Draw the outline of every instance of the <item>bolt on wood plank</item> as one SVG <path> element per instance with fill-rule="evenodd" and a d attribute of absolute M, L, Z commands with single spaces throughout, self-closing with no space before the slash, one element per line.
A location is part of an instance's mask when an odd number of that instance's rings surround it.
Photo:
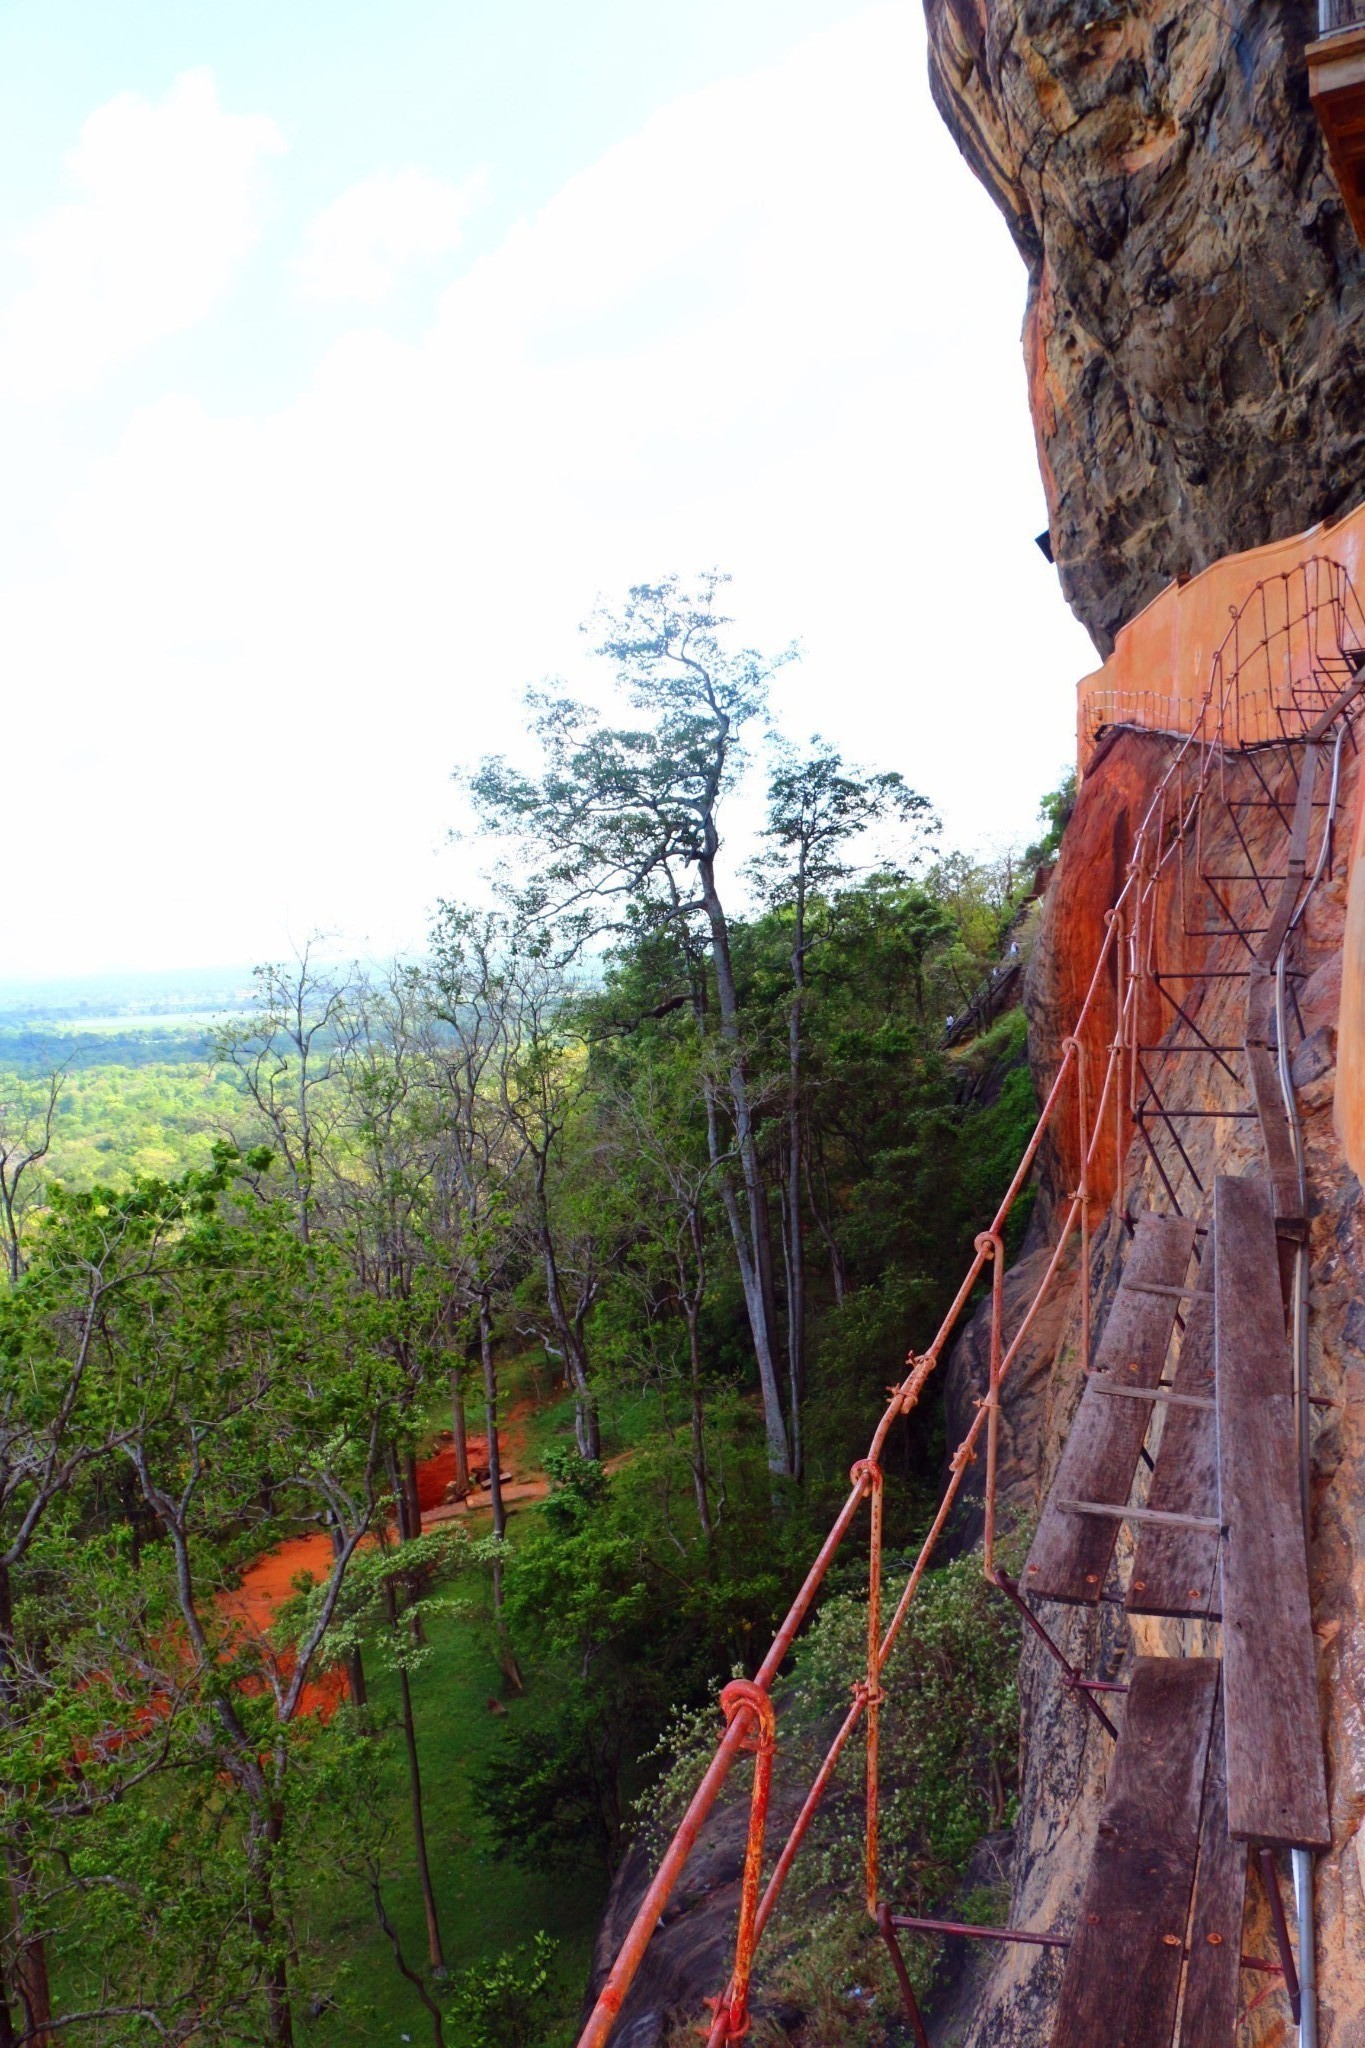
<path fill-rule="evenodd" d="M 1082 1516 L 1063 1510 L 1062 1501 L 1089 1501 L 1121 1506 L 1127 1502 L 1143 1441 L 1150 1423 L 1149 1403 L 1102 1397 L 1102 1384 L 1153 1388 L 1161 1378 L 1178 1304 L 1177 1294 L 1153 1289 L 1180 1289 L 1196 1236 L 1194 1222 L 1185 1218 L 1144 1214 L 1139 1218 L 1124 1271 L 1095 1354 L 1093 1373 L 1085 1386 L 1025 1568 L 1021 1586 L 1026 1593 L 1076 1604 L 1095 1604 L 1101 1598 L 1120 1526 L 1112 1517 Z"/>
<path fill-rule="evenodd" d="M 1222 1565 L 1224 1677 L 1229 1823 L 1234 1838 L 1275 1846 L 1327 1848 L 1331 1841 L 1301 1501 L 1291 1366 L 1278 1273 L 1274 1207 L 1270 1188 L 1263 1180 L 1220 1176 L 1215 1183 L 1215 1388 L 1221 1516 L 1225 1531 Z"/>
<path fill-rule="evenodd" d="M 1051 2048 L 1171 2048 L 1199 1840 L 1208 1746 L 1217 1691 L 1217 1659 L 1137 1659 L 1066 1966 Z"/>

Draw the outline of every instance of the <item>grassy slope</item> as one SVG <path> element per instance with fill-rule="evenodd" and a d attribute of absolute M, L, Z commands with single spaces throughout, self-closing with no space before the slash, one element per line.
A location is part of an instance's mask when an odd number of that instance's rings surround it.
<path fill-rule="evenodd" d="M 496 1853 L 473 1804 L 473 1786 L 493 1747 L 535 1703 L 509 1693 L 493 1652 L 487 1589 L 470 1580 L 460 1587 L 461 1609 L 430 1629 L 431 1655 L 414 1676 L 413 1687 L 431 1866 L 452 1983 L 443 2005 L 451 2044 L 461 2039 L 459 1977 L 469 1969 L 484 1970 L 498 1955 L 526 1944 L 542 1929 L 558 1944 L 556 1975 L 563 2023 L 542 2048 L 565 2048 L 573 2041 L 606 1882 L 589 1864 L 573 1871 L 527 1868 Z M 322 1883 L 308 1902 L 308 1951 L 324 1958 L 346 1958 L 335 2009 L 310 2022 L 300 1998 L 301 2037 L 320 2048 L 376 2048 L 380 2043 L 431 2042 L 431 2023 L 413 1989 L 402 1980 L 363 1895 L 340 1896 Z M 395 1730 L 387 1739 L 385 1787 L 394 1820 L 385 1899 L 411 1967 L 423 1969 L 426 1955 L 424 1918 L 410 1859 L 411 1827 L 407 1779 L 397 1727 L 397 1679 L 379 1672 L 369 1683 L 374 1704 Z M 603 1427 L 607 1452 L 628 1448 L 657 1421 L 653 1397 L 627 1394 L 604 1402 Z M 572 1438 L 573 1402 L 564 1396 L 538 1407 L 525 1423 L 526 1470 L 536 1469 L 546 1446 Z M 529 1360 L 520 1360 L 505 1374 L 507 1399 L 546 1393 Z M 519 1518 L 535 1508 L 513 1515 L 508 1536 L 515 1543 Z"/>
<path fill-rule="evenodd" d="M 458 2041 L 459 1976 L 468 1969 L 485 1967 L 501 1952 L 518 1947 L 543 1928 L 558 1944 L 565 2041 L 571 2040 L 605 1885 L 584 1872 L 529 1871 L 496 1853 L 472 1805 L 472 1784 L 491 1747 L 530 1703 L 506 1697 L 483 1613 L 472 1613 L 431 1628 L 432 1654 L 412 1682 L 433 1877 L 453 1983 L 446 2004 L 455 2022 L 447 2030 Z M 321 1884 L 310 1902 L 310 1947 L 330 1959 L 345 1957 L 336 2009 L 301 2027 L 304 2040 L 330 2048 L 378 2048 L 378 2044 L 431 2041 L 431 2025 L 415 1993 L 397 1974 L 387 1944 L 374 1925 L 367 1897 L 337 1895 Z M 425 1965 L 425 1932 L 419 1893 L 411 1869 L 408 1794 L 399 1738 L 389 1740 L 385 1786 L 392 1801 L 393 1837 L 386 1902 L 412 1967 Z M 397 1680 L 381 1675 L 371 1688 L 378 1708 L 388 1717 L 397 1713 Z M 506 1706 L 507 1720 L 490 1709 L 490 1700 Z"/>

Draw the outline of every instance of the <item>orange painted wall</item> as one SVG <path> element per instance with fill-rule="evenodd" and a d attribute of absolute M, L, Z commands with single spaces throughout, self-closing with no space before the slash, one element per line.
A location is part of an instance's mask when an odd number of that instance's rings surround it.
<path fill-rule="evenodd" d="M 1232 619 L 1259 581 L 1289 571 L 1314 556 L 1327 556 L 1344 566 L 1360 598 L 1365 602 L 1365 502 L 1341 520 L 1253 550 L 1226 557 L 1187 582 L 1170 585 L 1119 633 L 1114 651 L 1102 668 L 1083 678 L 1078 686 L 1078 760 L 1083 769 L 1092 751 L 1097 726 L 1112 722 L 1135 723 L 1172 731 L 1191 731 L 1208 687 L 1214 657 L 1227 635 Z M 1253 728 L 1227 737 L 1252 740 L 1278 738 L 1278 728 L 1269 716 L 1257 721 L 1252 707 Z"/>
<path fill-rule="evenodd" d="M 1260 579 L 1277 576 L 1318 555 L 1344 566 L 1358 596 L 1365 599 L 1365 507 L 1364 503 L 1344 518 L 1261 548 L 1226 557 L 1186 583 L 1170 585 L 1120 633 L 1109 661 L 1078 684 L 1078 762 L 1083 772 L 1094 750 L 1094 732 L 1105 723 L 1134 724 L 1182 733 L 1193 729 L 1207 690 L 1214 658 L 1236 613 Z M 1353 1170 L 1365 1180 L 1365 805 L 1361 803 L 1355 822 L 1341 821 L 1352 838 L 1339 1022 L 1335 1114 L 1338 1134 Z M 1226 738 L 1257 741 L 1279 736 L 1268 702 L 1262 709 L 1249 699 L 1243 710 L 1243 730 Z"/>
<path fill-rule="evenodd" d="M 1343 955 L 1334 1110 L 1337 1133 L 1354 1172 L 1365 1181 L 1365 803 L 1359 804 L 1352 839 Z"/>

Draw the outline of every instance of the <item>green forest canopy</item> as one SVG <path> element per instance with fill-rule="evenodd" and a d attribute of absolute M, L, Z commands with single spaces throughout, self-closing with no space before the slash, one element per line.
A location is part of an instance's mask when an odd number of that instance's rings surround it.
<path fill-rule="evenodd" d="M 550 691 L 531 700 L 539 774 L 484 762 L 463 783 L 511 877 L 493 910 L 441 905 L 425 956 L 376 971 L 299 958 L 256 970 L 248 1001 L 205 1031 L 199 1017 L 95 1034 L 80 1016 L 4 1019 L 0 1173 L 9 1284 L 0 1301 L 0 1721 L 11 1910 L 0 1938 L 0 2040 L 262 2042 L 357 2039 L 364 1998 L 348 1962 L 363 1924 L 418 2025 L 438 2041 L 547 2040 L 579 1992 L 535 1949 L 462 1977 L 432 1755 L 429 1674 L 486 1656 L 507 1726 L 495 1740 L 440 1724 L 442 1742 L 469 1750 L 469 1824 L 529 1875 L 567 1862 L 592 1889 L 617 1864 L 660 1735 L 732 1668 L 754 1668 L 908 1349 L 926 1342 L 1036 1116 L 1017 1011 L 961 1052 L 944 1051 L 944 1026 L 991 970 L 1065 824 L 1066 787 L 1044 802 L 1045 837 L 1023 857 L 984 862 L 945 850 L 929 808 L 898 773 L 861 773 L 823 743 L 774 749 L 765 734 L 770 661 L 735 643 L 713 578 L 641 587 L 594 629 L 630 717 L 622 725 Z M 1011 1772 L 1005 1696 L 993 1749 L 937 1734 L 933 1769 L 953 1789 L 908 1817 L 904 1846 L 920 1885 L 945 1884 Z M 538 1427 L 550 1499 L 508 1532 L 498 1429 L 528 1367 L 564 1390 Z M 268 1640 L 242 1631 L 230 1599 L 244 1566 L 276 1542 L 313 1532 L 326 1539 L 307 1583 Z M 928 1413 L 896 1444 L 889 1540 L 910 1542 L 933 1497 L 943 1445 Z M 423 1532 L 416 1460 L 449 1415 L 456 1488 L 487 1494 L 490 1514 Z M 734 869 L 723 827 L 741 773 L 766 775 L 768 809 L 748 875 Z"/>

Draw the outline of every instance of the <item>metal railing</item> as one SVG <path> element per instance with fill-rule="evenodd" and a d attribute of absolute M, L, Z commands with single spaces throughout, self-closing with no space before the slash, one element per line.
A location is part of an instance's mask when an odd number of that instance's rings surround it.
<path fill-rule="evenodd" d="M 1319 36 L 1327 36 L 1358 25 L 1365 25 L 1365 0 L 1319 0 Z"/>
<path fill-rule="evenodd" d="M 1146 1077 L 1140 1063 L 1144 1015 L 1161 974 L 1156 939 L 1173 917 L 1191 932 L 1185 894 L 1201 865 L 1204 798 L 1225 791 L 1230 754 L 1255 766 L 1256 749 L 1322 737 L 1358 703 L 1365 619 L 1343 566 L 1325 557 L 1255 584 L 1213 659 L 1208 687 L 1146 809 L 1116 903 L 1108 913 L 1088 987 L 1031 1139 L 930 1348 L 910 1357 L 863 1458 L 850 1473 L 850 1492 L 754 1680 L 727 1685 L 721 1697 L 726 1729 L 639 1908 L 579 2040 L 578 2048 L 602 2048 L 704 1823 L 741 1753 L 756 1756 L 734 1969 L 708 2031 L 709 2048 L 739 2043 L 749 2031 L 748 1997 L 755 1951 L 842 1756 L 861 1723 L 865 1742 L 867 1909 L 879 1926 L 886 1913 L 879 1882 L 879 1725 L 886 1666 L 967 1474 L 985 1441 L 983 1569 L 988 1580 L 1011 1598 L 1063 1668 L 1063 1681 L 1113 1734 L 1092 1684 L 1067 1663 L 996 1559 L 996 1476 L 1002 1386 L 1044 1304 L 1067 1270 L 1067 1247 L 1079 1238 L 1080 1352 L 1088 1370 L 1091 1348 L 1091 1244 L 1095 1210 L 1108 1206 L 1107 1181 L 1123 1210 L 1125 1156 L 1135 1131 L 1142 1131 L 1168 1193 L 1173 1191 L 1140 1116 Z M 762 1883 L 776 1728 L 771 1688 L 865 1499 L 870 1507 L 866 1657 L 848 1708 L 767 1879 Z M 989 1280 L 992 1304 L 987 1391 L 951 1460 L 943 1499 L 888 1621 L 883 1607 L 883 1449 L 894 1423 L 915 1408 L 984 1278 Z M 1075 1182 L 1046 1272 L 1008 1341 L 1004 1329 L 1004 1229 L 1048 1134 L 1075 1159 Z M 1151 706 L 1163 732 L 1170 699 Z"/>

